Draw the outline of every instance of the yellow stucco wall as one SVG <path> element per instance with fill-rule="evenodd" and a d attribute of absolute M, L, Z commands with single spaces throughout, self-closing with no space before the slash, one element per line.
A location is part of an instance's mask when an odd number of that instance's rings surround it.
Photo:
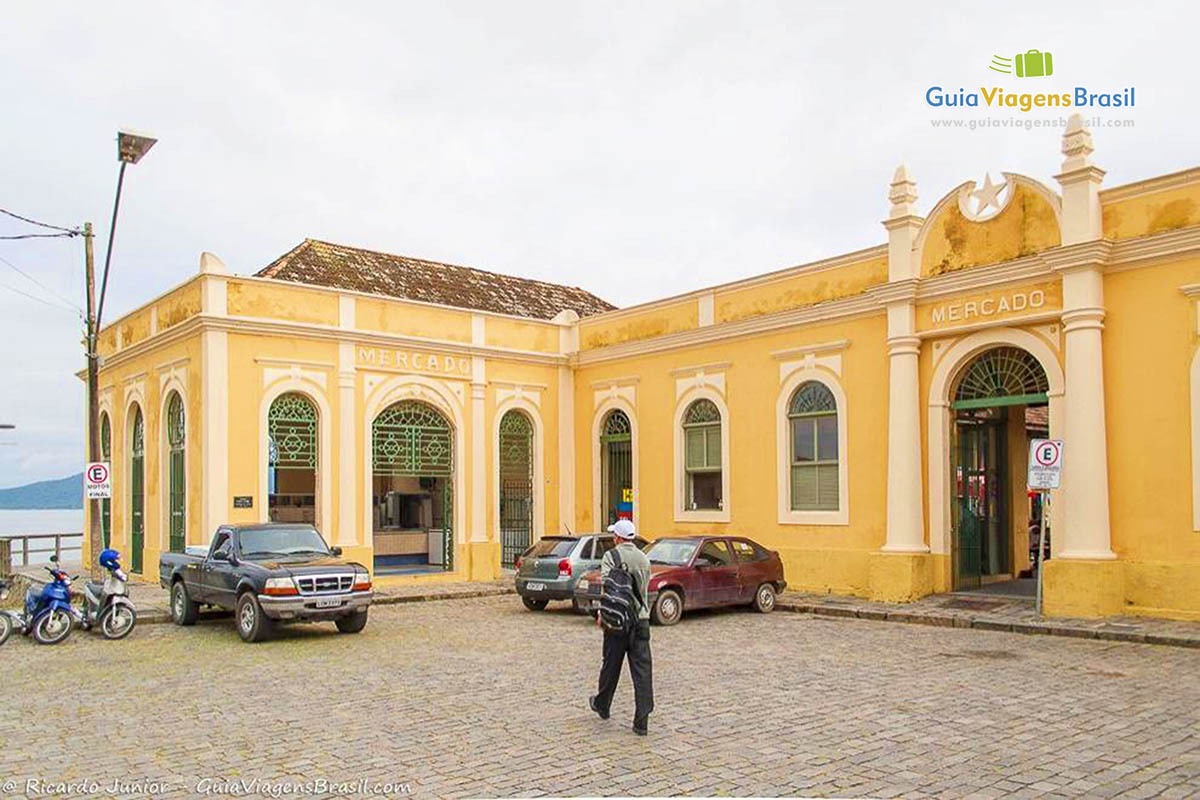
<path fill-rule="evenodd" d="M 833 268 L 821 269 L 812 272 L 802 271 L 795 275 L 742 288 L 729 288 L 717 292 L 714 299 L 714 317 L 716 322 L 731 322 L 772 313 L 811 306 L 826 301 L 858 295 L 870 287 L 884 283 L 887 279 L 887 260 L 886 256 L 865 259 L 859 262 Z"/>
<path fill-rule="evenodd" d="M 1116 240 L 1129 239 L 1200 224 L 1200 170 L 1188 185 L 1185 185 L 1130 197 L 1109 199 L 1102 195 L 1103 230 L 1106 238 Z"/>
<path fill-rule="evenodd" d="M 599 502 L 591 490 L 599 443 L 593 437 L 597 417 L 595 392 L 609 379 L 635 377 L 638 463 L 638 525 L 649 538 L 672 534 L 719 533 L 748 536 L 781 552 L 790 586 L 807 590 L 867 595 L 869 554 L 883 544 L 886 472 L 886 452 L 880 443 L 886 441 L 886 374 L 878 366 L 886 361 L 885 319 L 881 313 L 836 324 L 817 324 L 790 331 L 629 358 L 606 364 L 582 367 L 576 373 L 576 529 L 593 530 Z M 780 525 L 776 499 L 776 404 L 780 391 L 780 364 L 770 352 L 845 338 L 851 343 L 842 353 L 842 383 L 848 400 L 849 525 Z M 672 369 L 728 360 L 724 373 L 730 422 L 731 523 L 675 522 L 673 484 L 678 475 L 674 465 L 676 378 Z"/>
<path fill-rule="evenodd" d="M 1060 245 L 1061 240 L 1054 208 L 1043 195 L 1021 182 L 1014 182 L 1013 196 L 1004 209 L 993 218 L 982 222 L 971 221 L 962 214 L 956 198 L 951 196 L 925 223 L 926 230 L 919 271 L 922 276 L 934 276 L 979 265 L 1003 262 Z"/>
<path fill-rule="evenodd" d="M 556 353 L 559 349 L 559 327 L 548 323 L 526 322 L 495 316 L 486 316 L 485 321 L 485 344 L 489 346 L 546 353 Z"/>
<path fill-rule="evenodd" d="M 361 330 L 438 339 L 467 343 L 472 340 L 472 326 L 470 313 L 461 311 L 382 299 L 358 297 L 356 301 L 356 327 Z"/>
<path fill-rule="evenodd" d="M 1191 529 L 1192 475 L 1190 441 L 1190 366 L 1197 347 L 1195 300 L 1184 296 L 1178 287 L 1200 281 L 1200 259 L 1193 258 L 1166 265 L 1107 274 L 1104 285 L 1106 312 L 1104 336 L 1105 387 L 1112 547 L 1125 564 L 1126 604 L 1149 609 L 1174 609 L 1200 614 L 1200 534 Z"/>
<path fill-rule="evenodd" d="M 698 324 L 698 309 L 696 298 L 687 298 L 676 302 L 660 304 L 636 313 L 612 312 L 584 319 L 579 326 L 581 350 L 588 350 L 622 343 L 647 339 L 696 328 Z"/>
<path fill-rule="evenodd" d="M 159 331 L 164 331 L 175 326 L 200 313 L 201 307 L 201 279 L 194 279 L 162 299 L 155 305 L 157 316 L 157 327 Z"/>
<path fill-rule="evenodd" d="M 295 285 L 275 284 L 259 281 L 247 281 L 232 279 L 227 282 L 227 299 L 228 313 L 232 316 L 241 316 L 278 319 L 327 325 L 337 325 L 339 320 L 339 303 L 337 295 L 332 292 L 307 288 Z"/>

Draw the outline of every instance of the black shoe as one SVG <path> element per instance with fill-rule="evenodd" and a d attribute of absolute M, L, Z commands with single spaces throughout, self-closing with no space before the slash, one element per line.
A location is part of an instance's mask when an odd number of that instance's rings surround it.
<path fill-rule="evenodd" d="M 639 727 L 635 724 L 632 729 L 635 734 L 639 736 L 648 736 L 648 731 L 647 727 Z"/>
<path fill-rule="evenodd" d="M 592 711 L 598 715 L 601 719 L 606 720 L 609 718 L 609 712 L 600 710 L 596 703 L 596 696 L 590 696 L 588 701 L 589 707 Z"/>

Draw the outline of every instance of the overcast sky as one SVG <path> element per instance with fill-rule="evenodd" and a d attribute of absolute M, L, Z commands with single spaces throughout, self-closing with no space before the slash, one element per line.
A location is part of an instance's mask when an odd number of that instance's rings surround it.
<path fill-rule="evenodd" d="M 68 4 L 8 3 L 0 35 L 0 207 L 59 225 L 96 224 L 102 261 L 116 179 L 115 130 L 123 126 L 152 132 L 161 142 L 127 177 L 115 243 L 108 321 L 194 274 L 201 250 L 216 252 L 235 273 L 251 274 L 307 236 L 581 286 L 623 306 L 882 243 L 888 181 L 899 162 L 910 165 L 925 210 L 961 181 L 1012 170 L 1050 183 L 1061 162 L 1058 130 L 933 128 L 932 118 L 1052 119 L 1059 111 L 937 110 L 925 104 L 926 89 L 995 86 L 1014 91 L 1114 91 L 1136 86 L 1136 107 L 1104 113 L 1136 123 L 1130 128 L 1095 130 L 1096 160 L 1114 185 L 1197 165 L 1195 32 L 1199 14 L 1192 3 L 1058 3 L 1016 7 L 998 3 L 946 5 L 769 2 L 554 2 Z M 80 320 L 62 298 L 83 305 L 81 240 L 0 241 L 0 421 L 18 425 L 0 436 L 0 487 L 69 474 L 83 468 Z M 1033 48 L 1053 53 L 1055 75 L 1038 82 L 990 72 L 989 61 Z M 32 230 L 7 219 L 0 236 Z"/>

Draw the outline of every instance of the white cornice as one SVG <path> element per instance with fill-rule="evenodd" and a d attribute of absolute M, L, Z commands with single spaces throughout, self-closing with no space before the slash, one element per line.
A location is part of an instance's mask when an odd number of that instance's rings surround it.
<path fill-rule="evenodd" d="M 847 338 L 840 340 L 818 343 L 773 351 L 769 354 L 776 360 L 790 360 L 804 355 L 838 351 L 848 348 L 851 344 Z"/>
<path fill-rule="evenodd" d="M 1053 272 L 1060 272 L 1080 268 L 1093 268 L 1105 266 L 1109 261 L 1113 245 L 1111 241 L 1101 239 L 1050 249 L 1039 254 Z"/>
<path fill-rule="evenodd" d="M 595 389 L 599 388 L 628 386 L 640 383 L 640 376 L 622 376 L 612 378 L 600 379 L 592 381 L 590 385 Z"/>
<path fill-rule="evenodd" d="M 715 362 L 691 366 L 680 367 L 669 371 L 672 376 L 677 376 L 694 375 L 702 372 L 707 374 L 711 374 L 723 371 L 732 366 L 732 362 L 728 361 Z"/>
<path fill-rule="evenodd" d="M 927 299 L 1010 283 L 1021 282 L 1050 275 L 1049 266 L 1037 256 L 1033 255 L 989 266 L 965 269 L 933 277 L 922 279 L 917 294 L 918 300 Z"/>
<path fill-rule="evenodd" d="M 886 312 L 870 295 L 860 294 L 852 297 L 823 303 L 808 307 L 754 317 L 744 320 L 684 331 L 653 338 L 584 351 L 572 355 L 571 363 L 582 366 L 669 350 L 698 346 L 717 341 L 725 341 L 798 326 L 810 323 L 828 321 L 856 316 L 881 315 Z"/>
<path fill-rule="evenodd" d="M 1200 182 L 1200 167 L 1194 167 L 1185 170 L 1103 190 L 1099 193 L 1102 203 L 1122 200 L 1182 187 L 1194 183 Z"/>
<path fill-rule="evenodd" d="M 881 305 L 896 301 L 909 300 L 915 299 L 921 282 L 916 278 L 906 278 L 873 287 L 867 290 L 867 294 L 874 298 Z"/>
<path fill-rule="evenodd" d="M 1150 266 L 1182 257 L 1200 255 L 1200 225 L 1137 238 L 1113 242 L 1106 271 L 1115 271 Z"/>
<path fill-rule="evenodd" d="M 310 360 L 264 357 L 255 357 L 254 361 L 260 365 L 269 366 L 292 367 L 292 366 L 307 367 L 321 369 L 333 369 L 337 366 L 331 362 Z"/>
<path fill-rule="evenodd" d="M 472 345 L 454 341 L 410 336 L 402 336 L 355 330 L 347 330 L 332 326 L 248 317 L 217 317 L 205 315 L 196 315 L 155 336 L 142 340 L 126 349 L 105 357 L 102 369 L 111 369 L 155 349 L 206 330 L 217 330 L 231 333 L 254 334 L 336 342 L 347 342 L 383 347 L 433 350 L 467 356 L 476 356 L 550 366 L 559 366 L 568 363 L 564 355 L 489 346 Z"/>

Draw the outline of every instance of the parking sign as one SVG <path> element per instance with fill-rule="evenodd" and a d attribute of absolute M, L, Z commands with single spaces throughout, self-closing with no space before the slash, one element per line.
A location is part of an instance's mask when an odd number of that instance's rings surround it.
<path fill-rule="evenodd" d="M 84 474 L 84 491 L 85 499 L 110 499 L 112 491 L 111 482 L 111 474 L 109 464 L 105 462 L 92 462 L 87 464 Z"/>
<path fill-rule="evenodd" d="M 1032 490 L 1041 490 L 1056 489 L 1060 487 L 1063 452 L 1063 440 L 1035 439 L 1031 441 L 1028 465 L 1028 487 Z"/>

